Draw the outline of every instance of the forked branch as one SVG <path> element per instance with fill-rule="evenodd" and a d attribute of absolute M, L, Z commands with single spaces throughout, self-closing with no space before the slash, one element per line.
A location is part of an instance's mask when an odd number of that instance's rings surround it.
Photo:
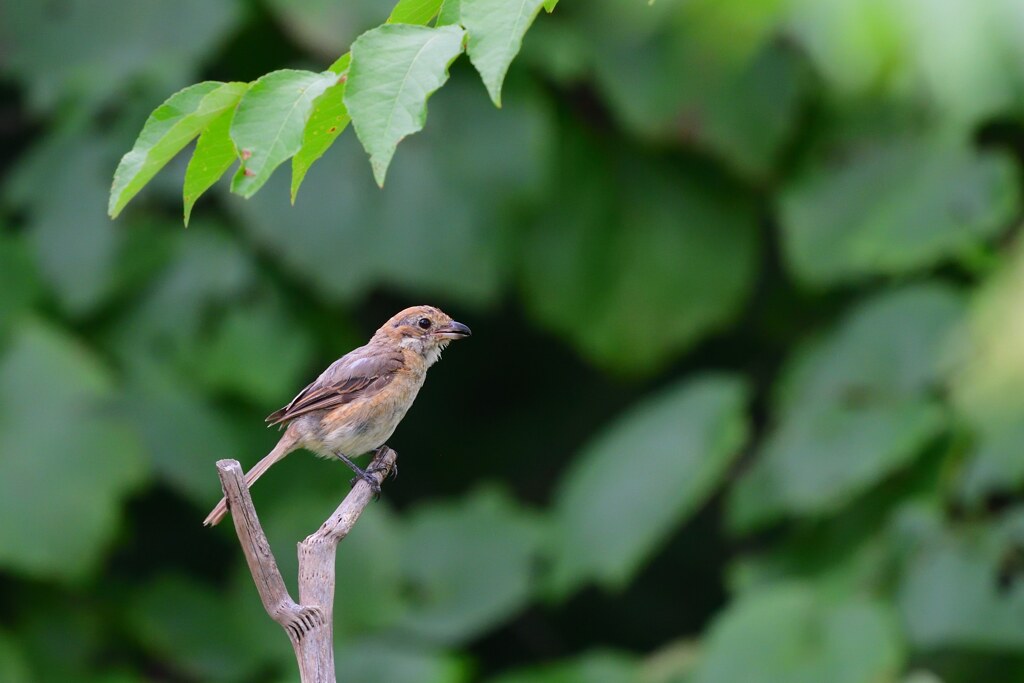
<path fill-rule="evenodd" d="M 295 602 L 289 594 L 256 512 L 239 463 L 235 460 L 217 461 L 217 468 L 238 538 L 263 605 L 269 616 L 285 630 L 295 651 L 302 683 L 335 683 L 333 635 L 333 609 L 335 582 L 335 560 L 337 545 L 350 531 L 374 495 L 368 482 L 360 479 L 334 512 L 317 531 L 298 544 L 299 574 L 299 603 Z M 381 484 L 394 467 L 398 455 L 388 447 L 382 447 L 376 454 L 368 470 Z"/>

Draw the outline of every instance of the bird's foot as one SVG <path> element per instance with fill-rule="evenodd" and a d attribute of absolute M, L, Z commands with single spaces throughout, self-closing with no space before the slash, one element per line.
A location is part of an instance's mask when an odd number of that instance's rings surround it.
<path fill-rule="evenodd" d="M 376 477 L 371 470 L 359 470 L 356 477 L 350 480 L 350 486 L 354 486 L 360 480 L 365 481 L 370 487 L 373 492 L 375 501 L 379 499 L 382 491 L 381 486 Z"/>

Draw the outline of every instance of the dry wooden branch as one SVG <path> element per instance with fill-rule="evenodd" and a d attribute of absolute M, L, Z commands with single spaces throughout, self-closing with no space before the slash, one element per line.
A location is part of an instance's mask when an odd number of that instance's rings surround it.
<path fill-rule="evenodd" d="M 270 617 L 284 628 L 295 651 L 302 683 L 335 683 L 333 635 L 333 611 L 335 580 L 335 556 L 338 543 L 348 534 L 374 495 L 368 482 L 359 480 L 334 512 L 317 531 L 298 544 L 299 574 L 299 604 L 289 595 L 271 549 L 259 521 L 239 463 L 235 460 L 217 461 L 217 468 L 238 538 L 264 607 Z M 397 455 L 391 448 L 382 447 L 376 454 L 369 469 L 381 484 L 395 466 Z"/>

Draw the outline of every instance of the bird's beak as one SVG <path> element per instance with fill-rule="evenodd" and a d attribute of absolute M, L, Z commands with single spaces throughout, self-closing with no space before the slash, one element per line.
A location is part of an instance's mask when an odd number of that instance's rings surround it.
<path fill-rule="evenodd" d="M 472 334 L 469 327 L 459 322 L 453 321 L 439 328 L 435 332 L 436 336 L 445 339 L 458 339 L 468 337 Z"/>

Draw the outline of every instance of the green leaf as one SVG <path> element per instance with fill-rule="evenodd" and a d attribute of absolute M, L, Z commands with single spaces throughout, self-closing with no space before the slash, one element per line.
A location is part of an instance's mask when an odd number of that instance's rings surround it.
<path fill-rule="evenodd" d="M 531 595 L 533 587 L 533 566 L 538 558 L 542 535 L 537 519 L 495 491 L 481 491 L 462 501 L 419 508 L 411 517 L 402 550 L 403 572 L 413 597 L 410 611 L 398 622 L 402 630 L 412 632 L 425 642 L 456 643 L 477 636 L 523 608 Z"/>
<path fill-rule="evenodd" d="M 846 154 L 833 154 L 830 158 L 811 167 L 792 182 L 780 198 L 785 253 L 791 270 L 804 282 L 818 286 L 861 280 L 874 274 L 894 275 L 931 267 L 1006 230 L 1020 211 L 1019 173 L 1011 157 L 999 151 L 976 151 L 966 143 L 921 136 L 863 142 Z"/>
<path fill-rule="evenodd" d="M 918 648 L 931 651 L 949 648 L 1017 652 L 1024 646 L 1024 622 L 1019 618 L 1024 606 L 1024 591 L 1020 590 L 1019 580 L 1007 590 L 1001 590 L 999 583 L 1002 557 L 1014 547 L 1019 548 L 1024 540 L 1024 513 L 1018 508 L 999 524 L 974 524 L 942 532 L 917 543 L 902 574 L 897 600 L 910 641 Z"/>
<path fill-rule="evenodd" d="M 98 568 L 105 548 L 113 539 L 121 503 L 146 478 L 146 468 L 136 438 L 123 421 L 109 411 L 117 392 L 107 371 L 83 347 L 54 330 L 37 325 L 19 327 L 0 363 L 0 466 L 0 516 L 19 523 L 0 525 L 0 565 L 9 569 L 59 581 L 79 580 Z"/>
<path fill-rule="evenodd" d="M 247 84 L 207 81 L 187 87 L 171 96 L 150 115 L 130 152 L 122 158 L 115 173 L 107 212 L 113 218 L 117 217 L 126 204 L 182 149 L 215 119 L 226 111 L 234 108 L 247 88 Z"/>
<path fill-rule="evenodd" d="M 741 478 L 732 493 L 729 512 L 735 528 L 748 529 L 784 514 L 819 515 L 834 512 L 887 475 L 907 465 L 945 427 L 947 415 L 932 393 L 942 378 L 949 347 L 965 307 L 961 296 L 952 289 L 935 283 L 916 285 L 878 295 L 857 307 L 824 339 L 804 347 L 786 367 L 776 405 L 776 426 L 769 432 L 751 469 Z"/>
<path fill-rule="evenodd" d="M 461 0 L 443 0 L 436 23 L 436 26 L 456 25 L 461 23 Z"/>
<path fill-rule="evenodd" d="M 423 129 L 427 113 L 427 98 L 447 81 L 449 64 L 462 52 L 464 31 L 455 25 L 433 28 L 394 24 L 379 27 L 361 35 L 352 46 L 352 61 L 344 100 L 360 141 L 370 157 L 372 169 L 378 185 L 383 186 L 388 167 L 400 140 Z"/>
<path fill-rule="evenodd" d="M 125 240 L 125 231 L 118 229 L 107 216 L 105 209 L 109 186 L 106 180 L 109 172 L 108 141 L 94 134 L 61 132 L 47 138 L 28 153 L 27 158 L 18 166 L 4 189 L 10 201 L 26 210 L 25 232 L 39 271 L 47 284 L 51 286 L 62 309 L 73 316 L 87 314 L 105 302 L 111 293 L 119 252 Z M 62 188 L 58 200 L 54 196 L 51 188 Z"/>
<path fill-rule="evenodd" d="M 557 5 L 559 0 L 545 0 L 543 4 L 544 9 L 548 13 L 552 13 Z"/>
<path fill-rule="evenodd" d="M 636 680 L 640 669 L 634 658 L 624 654 L 612 652 L 594 651 L 572 659 L 512 672 L 489 679 L 489 683 L 622 683 Z"/>
<path fill-rule="evenodd" d="M 0 299 L 0 344 L 4 339 L 7 331 L 17 319 L 30 310 L 40 298 L 41 288 L 37 271 L 25 239 L 21 236 L 0 231 L 0 291 L 3 295 Z"/>
<path fill-rule="evenodd" d="M 30 675 L 27 661 L 15 642 L 4 631 L 0 631 L 0 679 L 6 683 L 31 683 L 35 679 Z"/>
<path fill-rule="evenodd" d="M 312 164 L 322 156 L 349 124 L 350 119 L 343 100 L 346 87 L 346 82 L 342 81 L 324 91 L 313 104 L 313 110 L 306 125 L 303 135 L 302 147 L 292 160 L 291 202 L 294 204 L 301 183 Z"/>
<path fill-rule="evenodd" d="M 416 643 L 411 643 L 399 638 L 388 639 L 380 637 L 351 640 L 341 644 L 336 652 L 338 681 L 357 681 L 361 683 L 465 683 L 470 680 L 470 662 L 464 657 Z"/>
<path fill-rule="evenodd" d="M 438 12 L 443 0 L 399 0 L 388 19 L 388 23 L 400 24 L 426 25 Z"/>
<path fill-rule="evenodd" d="M 237 151 L 229 135 L 229 130 L 236 112 L 233 108 L 224 112 L 211 123 L 200 135 L 193 154 L 186 169 L 183 187 L 184 221 L 187 228 L 194 204 L 203 193 L 219 180 L 238 158 Z"/>
<path fill-rule="evenodd" d="M 328 70 L 339 75 L 345 74 L 349 68 L 351 60 L 351 52 L 346 52 L 331 65 Z"/>
<path fill-rule="evenodd" d="M 404 151 L 403 162 L 389 172 L 387 192 L 380 192 L 366 168 L 366 158 L 355 136 L 342 135 L 329 152 L 317 162 L 318 171 L 305 176 L 302 191 L 314 199 L 291 206 L 274 198 L 289 191 L 287 177 L 271 178 L 264 191 L 247 201 L 228 204 L 252 239 L 266 247 L 269 255 L 295 278 L 327 301 L 354 301 L 378 284 L 419 297 L 428 291 L 451 302 L 477 307 L 497 300 L 511 274 L 515 253 L 507 245 L 519 219 L 517 209 L 536 196 L 546 171 L 547 151 L 551 133 L 546 106 L 526 92 L 510 100 L 503 110 L 496 110 L 467 77 L 446 85 L 446 96 L 431 103 L 431 125 Z M 358 253 L 360 258 L 347 260 L 344 268 L 337 267 L 338 253 Z"/>
<path fill-rule="evenodd" d="M 510 64 L 518 53 L 527 30 L 539 13 L 544 0 L 461 0 L 461 21 L 468 34 L 467 54 L 480 75 L 494 104 L 500 108 L 502 85 Z"/>
<path fill-rule="evenodd" d="M 242 680 L 253 675 L 253 671 L 265 660 L 265 650 L 249 642 L 237 626 L 238 615 L 232 610 L 225 609 L 221 592 L 181 576 L 168 575 L 148 580 L 132 599 L 126 601 L 127 615 L 133 636 L 141 641 L 147 651 L 168 666 L 192 678 L 203 680 Z"/>
<path fill-rule="evenodd" d="M 978 435 L 976 444 L 970 453 L 957 482 L 957 497 L 967 508 L 982 511 L 991 496 L 1004 495 L 1024 489 L 1024 460 L 1021 456 L 1020 446 L 1024 441 L 1024 420 L 1019 420 L 1014 424 L 1008 424 L 984 430 Z"/>
<path fill-rule="evenodd" d="M 726 376 L 711 376 L 678 384 L 637 406 L 589 444 L 579 458 L 574 459 L 556 495 L 556 553 L 552 579 L 554 589 L 560 593 L 591 577 L 613 587 L 622 587 L 668 534 L 692 514 L 712 495 L 740 451 L 749 431 L 745 411 L 747 391 L 741 380 Z"/>
<path fill-rule="evenodd" d="M 637 155 L 607 151 L 601 142 L 585 138 L 579 130 L 562 128 L 549 207 L 524 229 L 522 256 L 524 298 L 530 311 L 544 324 L 571 340 L 586 357 L 620 373 L 651 374 L 709 333 L 726 326 L 737 313 L 749 293 L 757 267 L 758 233 L 755 214 L 742 189 L 702 169 L 673 166 Z"/>
<path fill-rule="evenodd" d="M 338 82 L 338 75 L 330 71 L 321 73 L 293 70 L 280 70 L 264 75 L 253 84 L 242 98 L 230 127 L 230 135 L 241 159 L 241 164 L 232 181 L 231 191 L 248 199 L 263 185 L 278 166 L 299 151 L 302 145 L 304 131 L 315 100 L 329 87 Z"/>
<path fill-rule="evenodd" d="M 832 604 L 802 585 L 783 585 L 744 597 L 731 604 L 712 626 L 698 667 L 691 679 L 693 683 L 734 683 L 738 681 L 756 681 L 760 683 L 870 683 L 896 679 L 906 655 L 897 621 L 886 604 L 852 597 Z"/>
<path fill-rule="evenodd" d="M 134 0 L 68 0 L 57 13 L 44 3 L 0 3 L 0 42 L 4 47 L 1 69 L 23 83 L 27 108 L 38 116 L 77 111 L 89 116 L 108 103 L 131 110 L 131 94 L 150 88 L 155 92 L 169 92 L 192 80 L 196 72 L 208 61 L 210 53 L 221 48 L 225 35 L 233 34 L 245 12 L 239 3 L 199 0 L 147 3 L 143 8 Z"/>

